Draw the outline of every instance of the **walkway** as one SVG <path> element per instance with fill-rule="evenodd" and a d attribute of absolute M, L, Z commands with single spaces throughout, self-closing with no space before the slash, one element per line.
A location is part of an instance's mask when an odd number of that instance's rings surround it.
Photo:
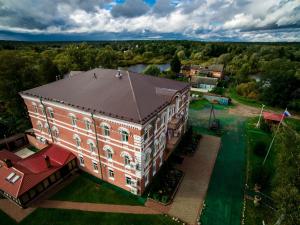
<path fill-rule="evenodd" d="M 18 206 L 15 204 L 6 199 L 0 199 L 0 210 L 4 212 L 12 218 L 18 222 L 19 222 L 25 218 L 35 210 L 35 208 L 29 208 L 23 209 Z M 1 221 L 0 223 L 1 225 Z"/>
<path fill-rule="evenodd" d="M 84 211 L 97 212 L 108 212 L 119 213 L 140 214 L 161 214 L 161 213 L 155 210 L 142 206 L 119 205 L 108 204 L 88 203 L 74 202 L 66 201 L 47 200 L 40 202 L 37 206 L 37 207 L 42 208 L 46 208 L 67 209 L 72 209 Z"/>
<path fill-rule="evenodd" d="M 199 216 L 202 209 L 208 186 L 220 145 L 220 138 L 218 137 L 205 135 L 201 139 L 198 148 L 193 157 L 185 157 L 183 164 L 179 168 L 184 171 L 185 175 L 183 180 L 175 197 L 170 209 L 169 214 L 178 218 L 187 223 L 192 225 L 196 224 Z"/>

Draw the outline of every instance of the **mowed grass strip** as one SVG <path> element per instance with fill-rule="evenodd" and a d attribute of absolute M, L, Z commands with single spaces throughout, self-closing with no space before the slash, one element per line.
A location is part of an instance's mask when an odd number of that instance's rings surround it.
<path fill-rule="evenodd" d="M 82 174 L 67 186 L 50 198 L 53 200 L 69 201 L 78 202 L 101 203 L 108 204 L 133 205 L 143 205 L 143 202 L 140 201 L 139 197 L 132 194 L 126 191 L 100 181 L 96 182 L 89 177 Z"/>
<path fill-rule="evenodd" d="M 8 217 L 7 215 L 0 211 L 0 224 L 3 225 L 64 225 L 68 224 L 77 225 L 142 225 L 174 225 L 179 223 L 172 220 L 169 216 L 159 215 L 143 215 L 115 213 L 105 213 L 89 212 L 74 210 L 50 209 L 38 209 L 19 223 L 17 223 Z"/>

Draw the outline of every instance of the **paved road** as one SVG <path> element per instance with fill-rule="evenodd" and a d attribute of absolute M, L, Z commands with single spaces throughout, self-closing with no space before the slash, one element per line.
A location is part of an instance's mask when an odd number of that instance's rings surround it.
<path fill-rule="evenodd" d="M 201 139 L 198 148 L 193 157 L 185 157 L 184 161 L 180 168 L 186 173 L 183 180 L 175 197 L 170 209 L 169 214 L 179 218 L 185 222 L 192 225 L 196 224 L 199 216 L 202 209 L 208 186 L 220 145 L 220 138 L 218 137 L 205 135 Z"/>

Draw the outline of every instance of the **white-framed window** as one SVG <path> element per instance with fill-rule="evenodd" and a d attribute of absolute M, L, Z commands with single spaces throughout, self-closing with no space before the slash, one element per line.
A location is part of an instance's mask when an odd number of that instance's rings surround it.
<path fill-rule="evenodd" d="M 154 144 L 155 154 L 159 149 L 159 142 L 160 141 L 156 140 L 155 139 Z"/>
<path fill-rule="evenodd" d="M 81 140 L 79 136 L 78 136 L 76 133 L 73 137 L 75 141 L 75 143 L 77 147 L 78 148 L 79 148 L 81 144 Z"/>
<path fill-rule="evenodd" d="M 103 125 L 102 129 L 104 137 L 105 136 L 110 136 L 110 129 L 107 125 Z"/>
<path fill-rule="evenodd" d="M 112 159 L 114 152 L 112 148 L 110 146 L 106 145 L 103 147 L 104 152 L 105 151 L 106 151 L 106 155 L 108 160 L 112 160 Z"/>
<path fill-rule="evenodd" d="M 121 135 L 121 141 L 124 142 L 128 142 L 128 139 L 129 135 L 127 131 L 123 130 L 120 131 Z"/>
<path fill-rule="evenodd" d="M 145 152 L 145 156 L 144 160 L 145 164 L 146 164 L 150 161 L 152 149 L 151 148 L 147 148 Z"/>
<path fill-rule="evenodd" d="M 161 125 L 162 126 L 164 126 L 166 121 L 166 113 L 163 113 L 161 117 L 161 122 L 162 120 Z"/>
<path fill-rule="evenodd" d="M 94 161 L 92 162 L 93 166 L 93 170 L 96 172 L 98 172 L 98 163 Z"/>
<path fill-rule="evenodd" d="M 112 160 L 113 155 L 112 151 L 108 149 L 107 152 L 107 158 L 110 160 Z"/>
<path fill-rule="evenodd" d="M 149 174 L 147 174 L 149 173 L 145 174 L 145 185 L 146 187 L 149 182 Z"/>
<path fill-rule="evenodd" d="M 48 108 L 49 117 L 52 118 L 54 118 L 54 112 L 52 108 Z"/>
<path fill-rule="evenodd" d="M 41 105 L 40 107 L 43 115 L 45 116 L 46 114 L 44 107 Z"/>
<path fill-rule="evenodd" d="M 160 137 L 160 147 L 161 145 L 164 150 L 166 142 L 166 137 L 164 133 L 162 133 Z"/>
<path fill-rule="evenodd" d="M 114 179 L 114 171 L 111 169 L 109 169 L 108 172 L 108 177 L 112 179 Z"/>
<path fill-rule="evenodd" d="M 79 161 L 81 166 L 84 166 L 84 160 L 83 156 L 80 155 L 79 157 Z"/>
<path fill-rule="evenodd" d="M 73 114 L 69 114 L 71 120 L 71 124 L 74 126 L 78 125 L 77 124 L 77 120 L 75 115 Z"/>
<path fill-rule="evenodd" d="M 41 122 L 39 120 L 37 123 L 38 130 L 41 132 L 43 131 L 43 126 Z"/>
<path fill-rule="evenodd" d="M 54 137 L 58 138 L 59 136 L 59 131 L 57 127 L 53 126 L 52 129 L 52 133 Z"/>
<path fill-rule="evenodd" d="M 153 170 L 152 168 L 153 173 L 153 177 L 156 173 L 156 162 L 157 161 L 153 160 L 153 168 L 152 166 Z"/>
<path fill-rule="evenodd" d="M 34 102 L 32 102 L 32 105 L 35 113 L 38 113 L 38 108 L 36 103 Z"/>
<path fill-rule="evenodd" d="M 126 176 L 125 179 L 126 186 L 127 185 L 131 185 L 131 178 Z"/>
<path fill-rule="evenodd" d="M 160 118 L 157 118 L 156 122 L 155 123 L 155 130 L 158 130 L 159 126 Z"/>
<path fill-rule="evenodd" d="M 124 158 L 124 162 L 125 166 L 131 165 L 130 164 L 130 159 L 128 155 L 125 155 Z"/>
<path fill-rule="evenodd" d="M 152 126 L 150 124 L 145 128 L 144 135 L 144 141 L 147 141 L 150 136 L 150 130 Z"/>
<path fill-rule="evenodd" d="M 86 130 L 91 130 L 91 121 L 87 119 L 84 120 Z"/>
<path fill-rule="evenodd" d="M 87 143 L 89 147 L 90 152 L 95 152 L 95 145 L 93 141 L 89 139 L 87 142 Z"/>
<path fill-rule="evenodd" d="M 50 135 L 51 133 L 51 131 L 49 126 L 46 122 L 44 125 L 44 128 L 46 128 L 48 134 Z"/>

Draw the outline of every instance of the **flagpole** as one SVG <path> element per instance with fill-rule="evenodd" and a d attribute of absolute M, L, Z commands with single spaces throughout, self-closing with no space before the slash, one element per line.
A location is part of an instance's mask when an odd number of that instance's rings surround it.
<path fill-rule="evenodd" d="M 262 106 L 260 114 L 259 119 L 256 125 L 256 128 L 259 128 L 260 126 L 261 119 L 263 111 L 263 110 L 265 106 L 263 103 Z"/>
<path fill-rule="evenodd" d="M 281 119 L 278 125 L 272 140 L 270 144 L 266 155 L 263 161 L 263 165 L 264 165 L 271 149 L 274 141 L 279 130 L 279 128 L 285 116 L 285 112 L 287 111 L 287 107 L 284 112 L 283 111 Z"/>

